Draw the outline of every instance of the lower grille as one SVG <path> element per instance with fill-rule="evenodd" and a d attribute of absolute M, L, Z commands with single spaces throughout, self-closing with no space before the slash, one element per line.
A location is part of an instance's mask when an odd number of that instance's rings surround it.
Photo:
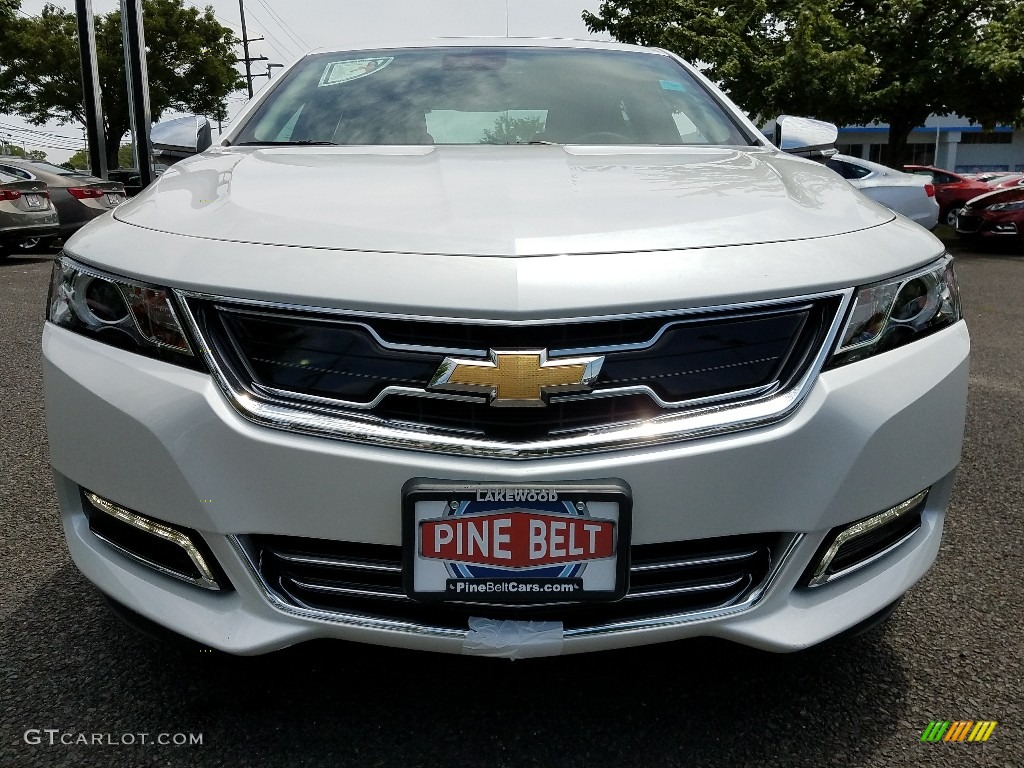
<path fill-rule="evenodd" d="M 523 620 L 560 620 L 567 631 L 619 622 L 661 618 L 726 608 L 743 602 L 766 582 L 784 537 L 776 534 L 758 534 L 684 542 L 634 546 L 631 552 L 630 585 L 625 598 L 617 602 L 534 606 L 506 606 L 422 603 L 408 598 L 402 588 L 401 548 L 279 536 L 249 536 L 243 543 L 265 584 L 282 601 L 292 606 L 348 616 L 406 622 L 423 626 L 466 630 L 469 616 Z"/>
<path fill-rule="evenodd" d="M 977 216 L 963 215 L 958 215 L 956 223 L 956 229 L 958 232 L 971 233 L 978 231 L 982 224 L 982 218 Z"/>

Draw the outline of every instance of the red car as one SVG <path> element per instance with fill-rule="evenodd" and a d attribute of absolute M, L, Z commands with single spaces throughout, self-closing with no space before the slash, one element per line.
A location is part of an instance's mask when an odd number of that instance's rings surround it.
<path fill-rule="evenodd" d="M 957 211 L 971 199 L 991 191 L 992 187 L 987 183 L 967 176 L 931 166 L 905 165 L 904 170 L 908 172 L 922 175 L 931 176 L 940 210 L 938 221 L 955 227 Z"/>
<path fill-rule="evenodd" d="M 984 238 L 992 241 L 1001 240 L 1013 240 L 1020 242 L 1024 237 L 1024 185 L 1004 189 L 994 190 L 973 199 L 957 212 L 955 228 L 961 238 Z"/>

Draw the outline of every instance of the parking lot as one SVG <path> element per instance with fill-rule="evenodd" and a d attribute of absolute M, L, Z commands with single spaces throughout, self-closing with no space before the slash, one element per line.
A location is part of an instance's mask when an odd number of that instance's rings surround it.
<path fill-rule="evenodd" d="M 1019 297 L 1024 281 L 1024 254 L 1007 251 L 974 252 L 957 249 L 959 277 L 974 347 L 964 454 L 937 563 L 882 630 L 803 653 L 780 656 L 710 641 L 688 642 L 591 655 L 514 662 L 424 654 L 334 643 L 298 647 L 269 657 L 235 658 L 158 644 L 123 627 L 70 562 L 62 537 L 48 466 L 39 346 L 49 269 L 48 256 L 0 261 L 0 522 L 3 526 L 0 645 L 3 679 L 0 768 L 39 766 L 588 766 L 974 766 L 1014 768 L 1024 765 L 1024 579 L 1024 310 Z M 921 732 L 933 720 L 999 721 L 987 743 L 921 743 Z M 928 450 L 906 435 L 906 451 Z M 105 436 L 98 434 L 91 449 L 102 452 Z"/>

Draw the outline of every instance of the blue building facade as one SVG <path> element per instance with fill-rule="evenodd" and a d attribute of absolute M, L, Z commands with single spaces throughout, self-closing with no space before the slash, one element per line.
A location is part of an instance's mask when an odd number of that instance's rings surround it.
<path fill-rule="evenodd" d="M 913 130 L 908 140 L 907 164 L 933 165 L 959 172 L 1004 171 L 1024 171 L 1024 131 L 1007 126 L 998 126 L 992 130 L 984 130 L 978 125 L 971 125 L 969 120 L 955 115 L 941 116 L 932 115 L 922 127 Z M 837 145 L 841 153 L 879 162 L 888 138 L 888 126 L 884 124 L 841 126 Z"/>

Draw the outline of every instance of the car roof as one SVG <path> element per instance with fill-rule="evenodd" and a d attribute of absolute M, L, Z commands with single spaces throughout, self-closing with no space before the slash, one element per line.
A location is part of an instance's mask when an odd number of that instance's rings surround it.
<path fill-rule="evenodd" d="M 73 182 L 68 180 L 89 179 L 94 178 L 89 175 L 75 171 L 62 174 L 55 173 L 47 168 L 40 168 L 38 162 L 19 157 L 0 156 L 0 164 L 5 164 L 22 167 L 42 181 L 50 185 L 63 186 L 73 186 Z M 60 167 L 48 161 L 44 161 L 46 165 Z"/>
<path fill-rule="evenodd" d="M 307 55 L 323 53 L 334 53 L 383 49 L 399 49 L 463 47 L 523 48 L 521 47 L 577 49 L 612 50 L 642 52 L 665 52 L 660 49 L 615 42 L 567 38 L 507 37 L 447 37 L 410 41 L 380 41 L 318 48 L 310 51 Z"/>

